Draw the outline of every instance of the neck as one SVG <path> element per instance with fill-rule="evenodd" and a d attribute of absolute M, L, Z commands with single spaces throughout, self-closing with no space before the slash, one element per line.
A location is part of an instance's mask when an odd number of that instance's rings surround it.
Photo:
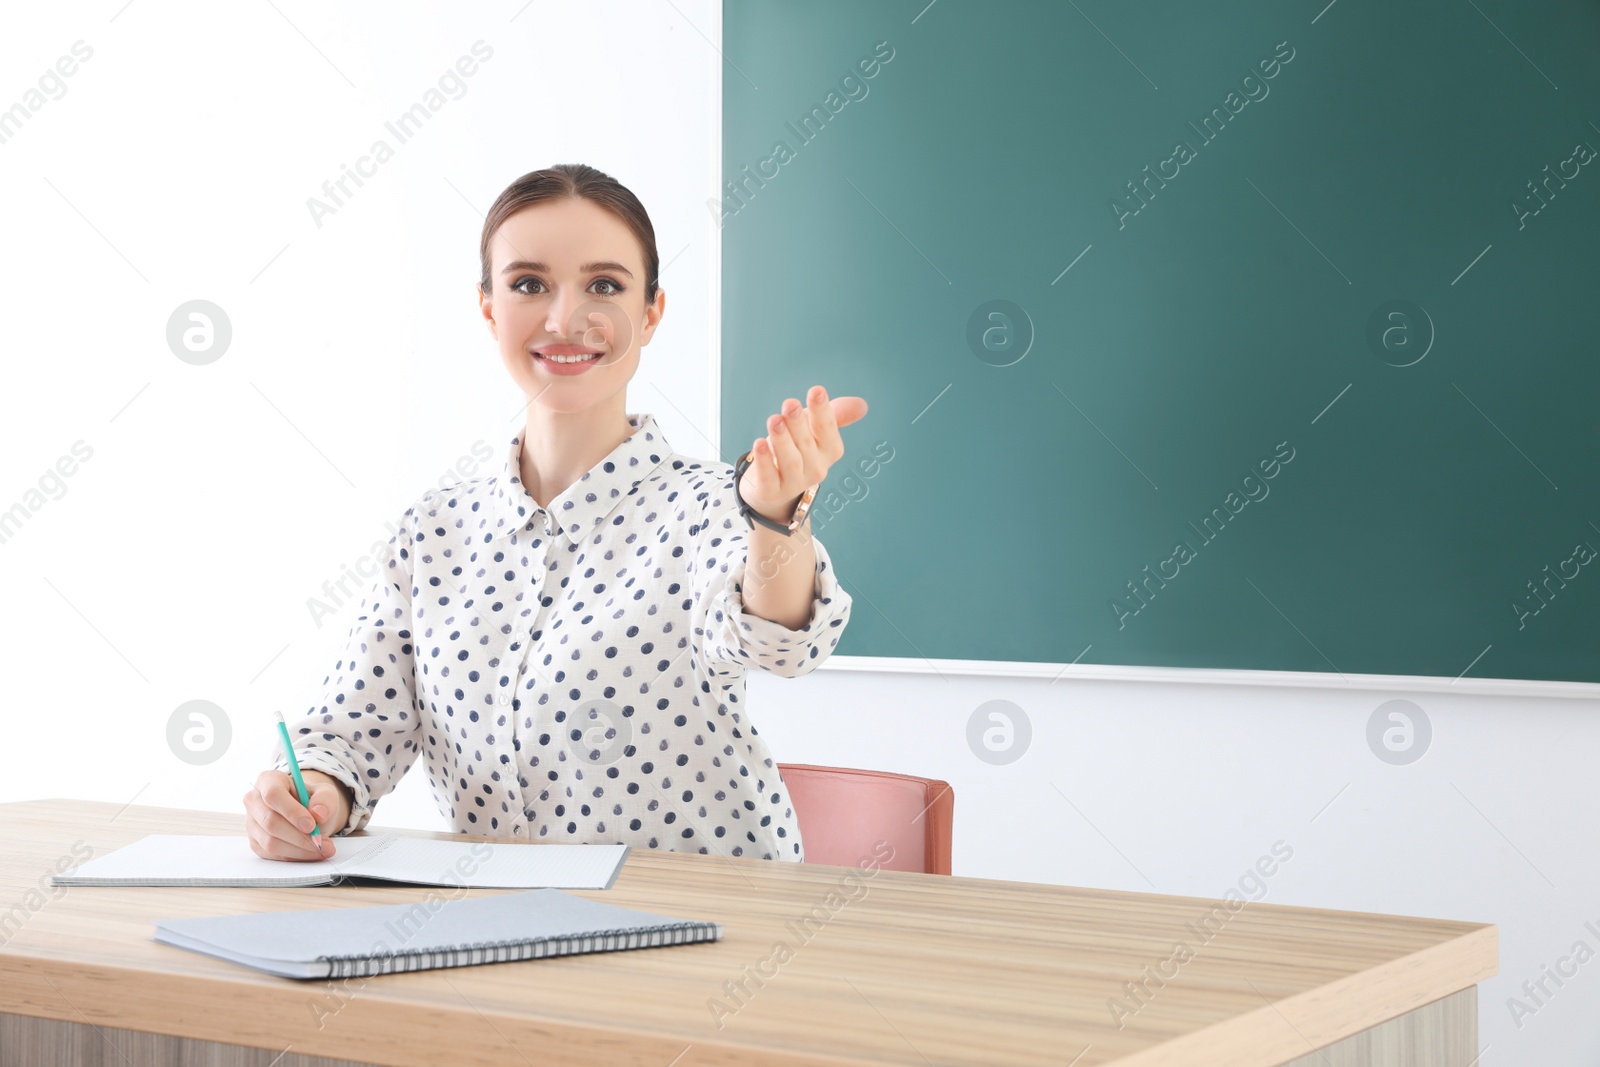
<path fill-rule="evenodd" d="M 636 431 L 627 419 L 624 394 L 619 393 L 603 404 L 577 412 L 552 411 L 533 402 L 529 405 L 521 452 L 520 475 L 527 492 L 540 507 L 545 507 Z"/>

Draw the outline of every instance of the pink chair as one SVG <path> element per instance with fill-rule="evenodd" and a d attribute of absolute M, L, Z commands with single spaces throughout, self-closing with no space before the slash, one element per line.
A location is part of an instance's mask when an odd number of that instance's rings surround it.
<path fill-rule="evenodd" d="M 795 808 L 807 862 L 856 867 L 862 859 L 875 856 L 875 846 L 881 841 L 893 846 L 893 858 L 881 863 L 882 869 L 950 875 L 954 792 L 945 781 L 889 772 L 860 769 L 779 763 L 778 768 Z"/>

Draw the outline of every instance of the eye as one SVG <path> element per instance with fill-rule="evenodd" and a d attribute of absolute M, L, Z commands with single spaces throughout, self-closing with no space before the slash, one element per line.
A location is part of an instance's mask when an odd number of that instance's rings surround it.
<path fill-rule="evenodd" d="M 512 291 L 528 296 L 539 295 L 543 290 L 543 282 L 535 276 L 529 276 L 519 279 L 507 287 Z M 596 279 L 591 285 L 591 289 L 597 286 L 605 286 L 595 295 L 606 296 L 614 296 L 619 295 L 624 291 L 624 287 L 609 277 L 602 277 Z M 540 291 L 531 291 L 523 287 L 530 283 L 540 286 Z"/>

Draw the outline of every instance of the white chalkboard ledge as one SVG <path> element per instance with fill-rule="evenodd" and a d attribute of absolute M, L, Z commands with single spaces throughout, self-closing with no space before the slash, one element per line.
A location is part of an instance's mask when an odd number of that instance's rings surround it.
<path fill-rule="evenodd" d="M 817 667 L 818 671 L 851 671 L 1048 679 L 1052 684 L 1073 681 L 1115 681 L 1196 685 L 1222 685 L 1449 693 L 1478 696 L 1520 696 L 1600 700 L 1600 683 L 1492 678 L 1463 675 L 1454 677 L 1230 669 L 1178 668 L 1084 663 L 1057 663 L 850 656 L 835 653 Z"/>

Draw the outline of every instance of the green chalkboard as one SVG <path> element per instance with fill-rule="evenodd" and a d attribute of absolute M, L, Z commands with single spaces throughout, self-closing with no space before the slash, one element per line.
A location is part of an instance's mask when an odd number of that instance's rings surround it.
<path fill-rule="evenodd" d="M 1247 0 L 1213 3 L 736 0 L 723 9 L 723 201 L 710 203 L 723 245 L 722 435 L 737 444 L 764 432 L 761 416 L 814 383 L 870 401 L 820 496 L 814 522 L 856 607 L 836 655 L 1600 681 L 1600 126 L 1600 6 L 1585 1 L 1370 4 Z"/>

